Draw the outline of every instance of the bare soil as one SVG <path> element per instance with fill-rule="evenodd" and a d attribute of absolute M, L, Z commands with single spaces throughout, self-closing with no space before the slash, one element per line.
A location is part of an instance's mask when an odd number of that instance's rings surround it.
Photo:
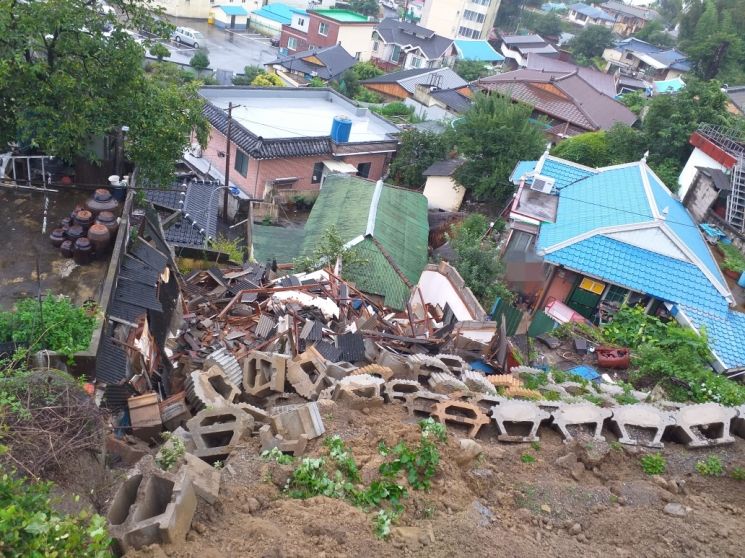
<path fill-rule="evenodd" d="M 623 448 L 613 443 L 603 451 L 589 444 L 574 447 L 564 444 L 555 432 L 543 428 L 540 446 L 498 444 L 493 431 L 481 431 L 478 442 L 483 446 L 483 456 L 463 467 L 456 464 L 462 433 L 451 427 L 437 476 L 428 492 L 411 491 L 390 540 L 379 540 L 372 531 L 372 515 L 343 501 L 321 497 L 293 501 L 280 490 L 287 472 L 282 467 L 268 464 L 258 456 L 259 442 L 254 438 L 228 460 L 223 471 L 220 499 L 213 507 L 200 501 L 192 530 L 183 544 L 149 547 L 127 555 L 131 558 L 181 557 L 188 558 L 264 557 L 269 558 L 386 556 L 439 557 L 466 556 L 476 557 L 745 556 L 740 537 L 745 505 L 745 484 L 726 477 L 701 477 L 695 470 L 695 462 L 715 452 L 727 467 L 745 466 L 745 440 L 724 448 L 692 451 L 670 442 L 662 452 L 669 464 L 663 480 L 646 476 L 638 463 L 643 450 Z M 402 439 L 415 443 L 420 433 L 415 421 L 400 406 L 390 405 L 364 413 L 336 406 L 322 412 L 328 434 L 339 434 L 348 444 L 367 481 L 374 476 L 381 459 L 376 451 L 380 440 L 392 445 Z M 574 475 L 555 461 L 574 451 L 585 463 L 585 470 L 574 468 Z M 669 502 L 681 503 L 688 511 L 685 517 L 671 517 L 662 511 Z M 321 437 L 310 444 L 308 455 L 325 455 Z M 529 453 L 536 461 L 526 464 L 520 458 Z"/>

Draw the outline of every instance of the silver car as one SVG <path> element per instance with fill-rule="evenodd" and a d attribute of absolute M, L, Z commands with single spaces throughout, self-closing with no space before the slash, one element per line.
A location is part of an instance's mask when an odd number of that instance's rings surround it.
<path fill-rule="evenodd" d="M 172 37 L 172 40 L 179 44 L 185 44 L 190 45 L 197 50 L 200 46 L 200 42 L 204 43 L 204 36 L 199 31 L 186 27 L 177 27 Z"/>

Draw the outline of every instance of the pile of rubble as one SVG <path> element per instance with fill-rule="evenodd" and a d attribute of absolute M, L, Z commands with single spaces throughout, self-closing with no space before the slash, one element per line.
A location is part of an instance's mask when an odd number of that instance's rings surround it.
<path fill-rule="evenodd" d="M 448 309 L 425 304 L 398 313 L 390 312 L 331 273 L 323 272 L 271 281 L 266 267 L 254 265 L 240 271 L 198 271 L 185 279 L 183 330 L 166 341 L 167 355 L 174 369 L 169 380 L 172 396 L 156 404 L 160 415 L 146 420 L 129 404 L 134 434 L 150 440 L 164 428 L 175 432 L 161 453 L 179 437 L 186 450 L 185 460 L 176 472 L 162 471 L 149 456 L 141 460 L 119 489 L 108 516 L 112 532 L 122 552 L 151 543 L 170 543 L 186 535 L 199 497 L 214 503 L 219 489 L 220 471 L 212 465 L 223 463 L 252 435 L 259 438 L 261 449 L 303 455 L 309 442 L 325 433 L 321 410 L 329 400 L 354 409 L 367 410 L 387 404 L 402 404 L 412 416 L 430 416 L 475 437 L 485 428 L 503 442 L 535 442 L 542 425 L 552 425 L 569 441 L 583 431 L 600 440 L 607 423 L 622 443 L 661 448 L 663 435 L 671 428 L 690 447 L 733 442 L 730 430 L 745 436 L 745 408 L 735 409 L 713 404 L 682 406 L 669 403 L 614 405 L 612 396 L 619 386 L 605 385 L 606 407 L 572 398 L 573 390 L 583 388 L 578 382 L 551 383 L 538 390 L 526 388 L 521 379 L 544 370 L 515 366 L 507 374 L 489 374 L 472 366 L 490 363 L 497 368 L 500 333 L 481 340 L 467 336 L 459 323 L 448 316 Z M 560 394 L 551 401 L 543 397 L 548 391 Z"/>

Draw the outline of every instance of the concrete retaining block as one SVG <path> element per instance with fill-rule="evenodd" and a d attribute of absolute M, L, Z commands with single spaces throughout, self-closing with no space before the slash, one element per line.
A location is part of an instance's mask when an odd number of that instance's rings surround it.
<path fill-rule="evenodd" d="M 231 352 L 226 347 L 223 347 L 211 353 L 204 361 L 204 368 L 210 369 L 213 366 L 218 366 L 222 371 L 229 382 L 237 388 L 240 389 L 243 377 L 241 366 Z"/>
<path fill-rule="evenodd" d="M 218 500 L 221 476 L 221 470 L 210 465 L 201 459 L 189 453 L 185 453 L 184 458 L 185 462 L 183 466 L 187 474 L 192 480 L 196 494 L 199 497 L 211 504 Z"/>
<path fill-rule="evenodd" d="M 506 442 L 534 442 L 539 440 L 537 433 L 542 421 L 550 418 L 551 414 L 531 402 L 515 400 L 506 400 L 497 405 L 491 407 L 491 416 L 495 422 L 499 431 L 498 440 Z M 508 425 L 513 429 L 524 428 L 529 424 L 529 429 L 526 434 L 520 434 L 516 431 L 510 432 Z"/>
<path fill-rule="evenodd" d="M 393 371 L 391 368 L 377 364 L 371 364 L 366 366 L 358 368 L 349 375 L 360 375 L 365 374 L 374 376 L 382 378 L 386 382 L 392 379 L 394 375 Z"/>
<path fill-rule="evenodd" d="M 738 412 L 736 408 L 726 407 L 717 403 L 702 403 L 704 404 L 689 405 L 680 409 L 673 415 L 676 422 L 676 431 L 688 448 L 727 444 L 735 441 L 730 432 L 731 420 L 736 417 Z"/>
<path fill-rule="evenodd" d="M 407 395 L 421 391 L 424 388 L 417 382 L 412 380 L 392 379 L 384 384 L 384 397 L 387 403 L 399 402 L 404 403 Z"/>
<path fill-rule="evenodd" d="M 456 392 L 465 392 L 469 391 L 467 385 L 449 372 L 445 373 L 441 372 L 432 372 L 427 381 L 432 392 L 443 394 L 452 394 Z"/>
<path fill-rule="evenodd" d="M 288 362 L 287 369 L 287 380 L 293 387 L 298 394 L 307 399 L 312 400 L 316 399 L 321 391 L 333 384 L 333 380 L 326 375 L 326 359 L 313 347 L 311 347 Z"/>
<path fill-rule="evenodd" d="M 155 464 L 153 457 L 148 455 L 141 459 L 135 468 L 129 471 L 126 479 L 119 487 L 113 499 L 107 515 L 109 531 L 114 541 L 114 550 L 118 555 L 153 544 L 172 544 L 182 542 L 190 528 L 197 505 L 197 498 L 191 478 L 184 469 L 176 473 L 170 473 L 160 470 Z"/>
<path fill-rule="evenodd" d="M 197 411 L 208 407 L 215 408 L 228 406 L 239 397 L 240 391 L 227 378 L 219 366 L 214 366 L 205 371 L 199 370 L 191 372 L 186 379 L 186 395 L 189 402 Z"/>
<path fill-rule="evenodd" d="M 605 440 L 601 432 L 605 419 L 609 418 L 612 414 L 612 410 L 599 407 L 589 403 L 579 403 L 575 404 L 569 404 L 561 406 L 553 412 L 553 423 L 559 430 L 566 441 L 571 441 L 574 437 L 571 433 L 568 427 L 573 427 L 590 426 L 592 429 L 592 437 L 597 440 Z"/>
<path fill-rule="evenodd" d="M 233 406 L 239 409 L 243 412 L 249 415 L 253 418 L 254 424 L 254 430 L 256 423 L 264 424 L 268 422 L 269 418 L 269 414 L 265 410 L 247 403 L 235 403 Z"/>
<path fill-rule="evenodd" d="M 289 357 L 281 354 L 252 351 L 242 362 L 242 386 L 246 393 L 255 397 L 265 397 L 273 392 L 284 393 L 287 364 Z"/>
<path fill-rule="evenodd" d="M 424 384 L 432 374 L 438 372 L 446 374 L 450 373 L 448 367 L 438 358 L 422 354 L 415 354 L 407 357 L 407 363 L 411 371 L 411 377 L 407 378 L 417 380 Z"/>
<path fill-rule="evenodd" d="M 642 445 L 654 448 L 660 448 L 664 446 L 661 440 L 666 428 L 671 425 L 675 424 L 675 420 L 671 414 L 662 411 L 651 405 L 641 403 L 631 405 L 619 406 L 612 408 L 613 414 L 610 421 L 619 436 L 619 443 L 631 445 Z M 648 432 L 652 431 L 651 436 L 644 436 L 643 432 Z"/>
<path fill-rule="evenodd" d="M 268 451 L 276 448 L 284 453 L 290 453 L 296 456 L 303 455 L 309 441 L 307 436 L 303 434 L 298 439 L 292 440 L 285 440 L 282 435 L 273 433 L 270 425 L 264 425 L 259 430 L 259 437 L 261 444 L 261 451 Z"/>
<path fill-rule="evenodd" d="M 498 393 L 492 394 L 472 393 L 471 401 L 480 407 L 485 413 L 489 414 L 493 406 L 502 404 L 504 402 L 509 400 L 508 398 L 498 395 Z"/>
<path fill-rule="evenodd" d="M 473 438 L 477 435 L 482 426 L 488 425 L 490 421 L 489 417 L 476 405 L 472 403 L 464 401 L 447 400 L 435 404 L 432 411 L 431 416 L 443 424 L 448 425 L 457 425 L 469 427 L 468 437 Z"/>
<path fill-rule="evenodd" d="M 461 374 L 461 379 L 470 390 L 476 392 L 480 392 L 486 394 L 497 394 L 496 390 L 483 373 L 473 370 L 468 369 L 463 371 Z"/>
<path fill-rule="evenodd" d="M 369 375 L 353 375 L 342 379 L 335 386 L 333 395 L 333 399 L 345 404 L 351 408 L 360 410 L 366 407 L 377 407 L 382 406 L 384 402 L 381 391 L 384 384 L 383 378 Z"/>
<path fill-rule="evenodd" d="M 444 401 L 445 401 L 449 398 L 445 395 L 438 394 L 424 390 L 422 390 L 415 393 L 410 393 L 405 396 L 404 401 L 404 405 L 411 416 L 420 416 L 429 417 L 435 404 Z"/>
<path fill-rule="evenodd" d="M 324 434 L 325 428 L 317 404 L 313 402 L 302 405 L 292 407 L 286 410 L 280 408 L 280 412 L 271 416 L 269 424 L 271 425 L 273 433 L 280 435 L 286 440 L 295 440 L 299 439 L 301 435 L 305 435 L 309 441 Z"/>
<path fill-rule="evenodd" d="M 732 423 L 732 432 L 740 437 L 745 438 L 745 405 L 740 405 L 742 406 L 737 407 L 738 415 L 734 419 Z"/>
<path fill-rule="evenodd" d="M 335 363 L 328 363 L 326 369 L 326 375 L 331 378 L 337 381 L 349 375 L 358 369 L 358 367 L 351 363 L 342 361 Z"/>
<path fill-rule="evenodd" d="M 442 353 L 435 356 L 448 368 L 448 370 L 453 374 L 459 377 L 461 376 L 463 372 L 471 369 L 470 365 L 460 356 L 453 354 Z"/>
<path fill-rule="evenodd" d="M 230 455 L 246 432 L 250 432 L 253 427 L 253 417 L 235 406 L 203 410 L 187 422 L 187 428 L 193 437 L 196 448 L 193 453 L 198 457 L 210 463 L 217 461 L 223 461 Z"/>

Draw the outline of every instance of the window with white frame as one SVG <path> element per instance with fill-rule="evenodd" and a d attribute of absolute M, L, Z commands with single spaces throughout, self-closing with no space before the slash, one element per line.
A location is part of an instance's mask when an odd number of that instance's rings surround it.
<path fill-rule="evenodd" d="M 297 49 L 297 39 L 294 37 L 289 37 L 288 39 L 287 46 L 288 50 L 293 50 L 293 51 Z"/>
<path fill-rule="evenodd" d="M 412 67 L 417 68 L 423 67 L 422 66 L 422 59 L 419 57 L 412 55 L 410 59 L 410 63 Z"/>
<path fill-rule="evenodd" d="M 327 23 L 325 22 L 320 22 L 319 25 L 318 29 L 318 33 L 323 36 L 327 36 L 329 31 L 329 27 Z"/>
<path fill-rule="evenodd" d="M 298 18 L 297 23 L 297 25 L 303 27 L 305 26 L 305 22 L 304 18 Z"/>

